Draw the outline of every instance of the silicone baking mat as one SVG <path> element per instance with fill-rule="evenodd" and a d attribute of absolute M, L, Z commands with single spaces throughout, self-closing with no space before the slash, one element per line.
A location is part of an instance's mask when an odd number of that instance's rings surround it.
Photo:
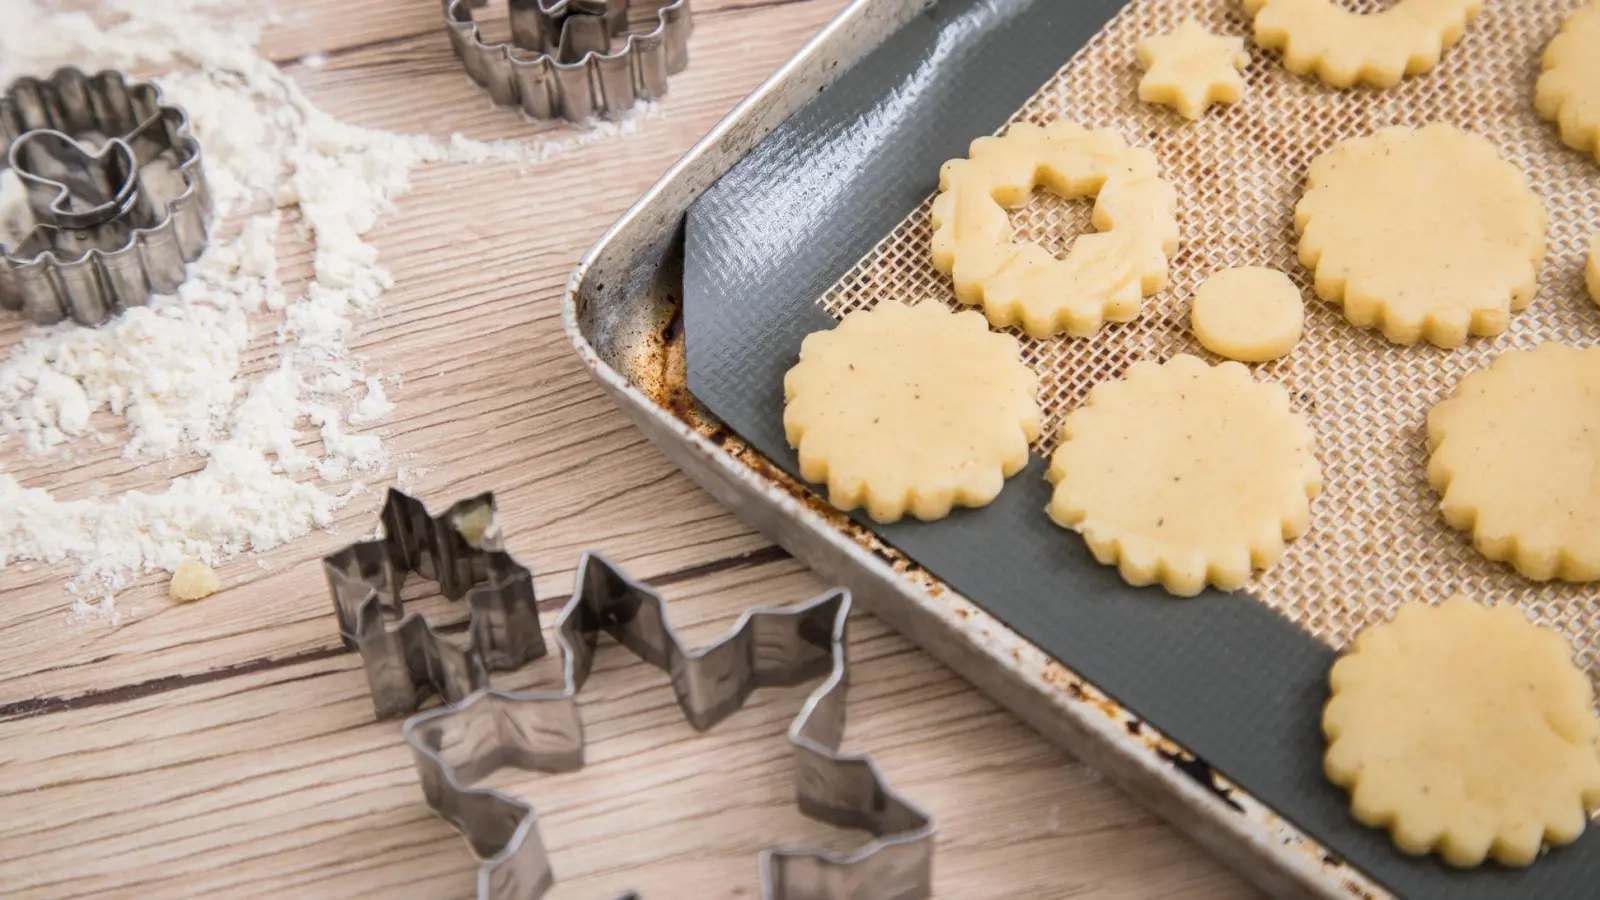
<path fill-rule="evenodd" d="M 1247 34 L 1249 25 L 1236 3 L 1208 0 L 1078 3 L 939 2 L 794 117 L 704 196 L 689 216 L 684 303 L 691 391 L 717 415 L 791 474 L 797 470 L 781 429 L 782 380 L 804 334 L 883 297 L 955 303 L 947 281 L 929 263 L 927 206 L 940 163 L 1010 118 L 1109 127 L 1155 152 L 1178 191 L 1184 248 L 1173 261 L 1171 287 L 1149 300 L 1139 319 L 1086 340 L 1023 341 L 1039 375 L 1048 423 L 1032 466 L 1010 483 L 996 505 L 936 523 L 874 527 L 884 538 L 1393 890 L 1414 897 L 1586 896 L 1600 880 L 1600 843 L 1593 835 L 1526 870 L 1459 873 L 1396 853 L 1382 836 L 1350 822 L 1343 795 L 1321 780 L 1318 720 L 1332 647 L 1408 598 L 1439 600 L 1460 589 L 1482 599 L 1516 602 L 1572 638 L 1589 673 L 1600 677 L 1600 592 L 1591 587 L 1535 585 L 1478 556 L 1465 538 L 1444 527 L 1425 479 L 1425 412 L 1461 378 L 1503 350 L 1556 339 L 1587 346 L 1600 336 L 1600 314 L 1584 295 L 1581 270 L 1586 239 L 1600 223 L 1600 166 L 1565 147 L 1530 107 L 1539 54 L 1575 0 L 1492 1 L 1438 68 L 1389 91 L 1335 91 L 1283 71 L 1276 56 L 1253 47 L 1245 100 L 1192 124 L 1136 100 L 1135 43 L 1194 15 L 1216 33 Z M 1344 322 L 1338 311 L 1311 298 L 1303 343 L 1284 361 L 1257 367 L 1258 376 L 1284 383 L 1317 430 L 1326 485 L 1309 534 L 1244 594 L 1184 602 L 1124 587 L 1041 512 L 1049 494 L 1040 474 L 1061 416 L 1134 360 L 1199 351 L 1186 327 L 1187 297 L 1205 275 L 1228 265 L 1267 265 L 1308 281 L 1295 259 L 1292 212 L 1309 161 L 1336 141 L 1384 126 L 1445 120 L 1488 137 L 1525 170 L 1551 215 L 1550 248 L 1538 299 L 1503 336 L 1454 351 L 1398 347 Z M 1060 251 L 1087 228 L 1088 203 L 1041 196 L 1013 217 L 1023 234 Z M 1391 4 L 1363 0 L 1350 8 L 1367 11 Z"/>

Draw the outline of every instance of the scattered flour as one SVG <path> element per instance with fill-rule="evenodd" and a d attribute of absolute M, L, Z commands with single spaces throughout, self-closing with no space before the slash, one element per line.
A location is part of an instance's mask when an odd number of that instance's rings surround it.
<path fill-rule="evenodd" d="M 260 27 L 216 15 L 238 0 L 105 0 L 97 12 L 50 12 L 32 0 L 0 0 L 0 82 L 66 65 L 167 70 L 156 79 L 169 99 L 185 107 L 205 150 L 206 175 L 219 222 L 238 223 L 237 236 L 212 243 L 176 297 L 158 297 L 96 329 L 66 325 L 30 330 L 0 366 L 0 443 L 12 437 L 30 454 L 67 453 L 77 437 L 120 444 L 126 458 L 200 456 L 205 466 L 156 492 L 136 490 L 65 501 L 0 471 L 0 570 L 13 561 L 73 562 L 74 616 L 117 622 L 112 594 L 140 572 L 173 569 L 186 558 L 212 565 L 239 552 L 265 550 L 331 524 L 335 510 L 366 489 L 355 477 L 381 472 L 391 463 L 380 433 L 359 431 L 386 418 L 395 408 L 383 384 L 347 346 L 358 320 L 376 312 L 393 281 L 365 236 L 408 188 L 412 168 L 438 162 L 533 164 L 593 142 L 633 132 L 654 109 L 559 140 L 482 142 L 454 134 L 447 142 L 353 126 L 319 111 L 289 78 L 255 51 Z M 299 296 L 288 296 L 278 280 L 276 242 L 283 220 L 313 247 L 313 279 Z M 241 375 L 241 362 L 255 337 L 275 342 L 276 360 L 253 381 Z M 0 228 L 16 220 L 17 192 L 0 179 Z M 118 421 L 110 434 L 95 430 L 107 412 Z"/>

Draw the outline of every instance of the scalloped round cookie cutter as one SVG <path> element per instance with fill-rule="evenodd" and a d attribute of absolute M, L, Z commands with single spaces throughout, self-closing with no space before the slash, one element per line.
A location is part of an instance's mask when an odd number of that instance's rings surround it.
<path fill-rule="evenodd" d="M 200 144 L 190 133 L 187 115 L 180 107 L 164 102 L 159 87 L 107 69 L 91 76 L 74 67 L 63 67 L 46 79 L 23 76 L 9 85 L 0 100 L 0 151 L 24 189 L 33 227 L 12 246 L 0 239 L 0 307 L 22 312 L 39 324 L 53 324 L 69 317 L 82 324 L 97 326 L 125 307 L 146 304 L 152 295 L 173 292 L 187 279 L 186 266 L 205 250 L 210 204 L 203 175 Z M 166 160 L 181 181 L 175 194 L 157 188 L 154 162 Z M 103 141 L 97 150 L 85 145 L 84 139 Z"/>
<path fill-rule="evenodd" d="M 1114 130 L 1091 131 L 1066 120 L 1045 126 L 1015 123 L 1001 137 L 980 137 L 972 143 L 968 158 L 948 161 L 940 172 L 940 191 L 932 206 L 932 257 L 935 266 L 953 278 L 956 295 L 962 303 L 981 306 L 992 325 L 1003 328 L 1019 324 L 1030 337 L 1045 338 L 1063 332 L 1074 337 L 1092 336 L 1107 322 L 1127 322 L 1138 316 L 1143 298 L 1167 286 L 1169 258 L 1178 248 L 1175 188 L 1161 177 L 1155 156 L 1146 149 L 1129 146 Z M 1022 207 L 1038 185 L 1066 198 L 1094 196 L 1093 232 L 1081 235 L 1063 260 L 1036 244 L 1015 240 L 1007 210 Z"/>
<path fill-rule="evenodd" d="M 669 77 L 688 67 L 687 42 L 693 27 L 688 0 L 514 0 L 509 4 L 511 41 L 485 44 L 471 10 L 485 6 L 488 0 L 445 0 L 444 15 L 452 46 L 473 81 L 487 90 L 496 105 L 520 107 L 529 117 L 583 122 L 595 116 L 617 116 L 633 108 L 639 100 L 655 100 L 667 94 Z M 653 26 L 637 33 L 630 29 L 631 17 L 654 13 Z"/>
<path fill-rule="evenodd" d="M 361 654 L 380 720 L 413 711 L 430 692 L 441 695 L 448 705 L 410 717 L 404 726 L 428 805 L 460 831 L 481 861 L 476 887 L 479 900 L 540 900 L 555 882 L 550 857 L 540 838 L 533 806 L 499 791 L 472 786 L 503 767 L 557 774 L 583 767 L 585 739 L 577 698 L 591 671 L 601 634 L 608 635 L 642 660 L 668 673 L 678 704 L 690 726 L 703 732 L 738 710 L 755 690 L 822 679 L 786 733 L 794 751 L 796 800 L 803 815 L 834 826 L 869 831 L 874 839 L 850 854 L 816 849 L 767 848 L 760 859 L 764 900 L 921 900 L 930 896 L 936 821 L 892 789 L 870 756 L 839 752 L 847 720 L 849 591 L 840 588 L 789 609 L 749 608 L 725 637 L 703 648 L 688 649 L 669 622 L 664 598 L 599 555 L 587 552 L 579 562 L 574 593 L 554 621 L 554 640 L 563 657 L 561 689 L 515 693 L 488 685 L 488 672 L 513 669 L 546 653 L 530 572 L 501 549 L 491 493 L 470 498 L 435 517 L 410 496 L 391 489 L 381 517 L 384 536 L 351 545 L 323 560 L 343 640 Z M 410 573 L 437 582 L 445 597 L 466 599 L 472 612 L 465 647 L 441 635 L 417 613 L 402 618 L 401 588 Z"/>

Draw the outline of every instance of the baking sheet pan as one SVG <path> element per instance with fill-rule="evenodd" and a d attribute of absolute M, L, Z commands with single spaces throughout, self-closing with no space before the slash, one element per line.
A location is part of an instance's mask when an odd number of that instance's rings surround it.
<path fill-rule="evenodd" d="M 1108 0 L 944 0 L 914 20 L 776 130 L 700 198 L 689 213 L 684 268 L 684 312 L 690 391 L 720 419 L 784 470 L 799 477 L 781 426 L 783 372 L 794 363 L 804 334 L 833 324 L 816 300 L 931 193 L 940 162 L 963 154 L 972 137 L 995 131 L 1123 6 Z M 1360 827 L 1348 817 L 1346 797 L 1321 777 L 1319 717 L 1332 650 L 1250 596 L 1210 593 L 1191 601 L 1175 601 L 1156 590 L 1132 589 L 1090 558 L 1081 541 L 1050 524 L 1042 512 L 1049 495 L 1037 457 L 990 506 L 935 523 L 879 526 L 858 518 L 888 542 L 1151 723 L 1386 887 L 1408 897 L 1583 897 L 1600 884 L 1600 841 L 1593 833 L 1522 872 L 1490 867 L 1465 874 L 1396 852 L 1383 833 Z"/>

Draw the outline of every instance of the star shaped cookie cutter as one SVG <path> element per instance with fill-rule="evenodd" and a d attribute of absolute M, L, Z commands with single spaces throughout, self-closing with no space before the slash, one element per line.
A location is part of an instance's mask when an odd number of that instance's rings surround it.
<path fill-rule="evenodd" d="M 32 228 L 11 246 L 0 236 L 0 307 L 21 311 L 40 324 L 51 324 L 69 317 L 82 324 L 98 325 L 124 307 L 145 304 L 152 294 L 174 292 L 186 278 L 186 264 L 198 258 L 205 248 L 210 204 L 201 167 L 201 150 L 182 108 L 164 102 L 159 87 L 107 70 L 91 75 L 67 66 L 45 79 L 24 77 L 12 82 L 0 98 L 0 152 L 24 188 Z M 103 142 L 96 151 L 79 142 L 86 139 Z"/>
<path fill-rule="evenodd" d="M 663 597 L 597 554 L 587 552 L 579 563 L 575 590 L 555 621 L 554 635 L 563 660 L 563 687 L 554 691 L 513 692 L 492 688 L 471 673 L 512 667 L 546 652 L 528 572 L 499 550 L 490 494 L 471 499 L 434 518 L 411 497 L 391 489 L 383 514 L 385 537 L 352 546 L 324 560 L 344 638 L 362 653 L 381 719 L 419 702 L 426 687 L 448 698 L 476 684 L 459 702 L 414 716 L 404 724 L 428 805 L 462 832 L 481 861 L 477 897 L 540 900 L 556 880 L 531 805 L 501 792 L 472 786 L 504 766 L 542 772 L 572 772 L 584 764 L 584 735 L 576 698 L 590 673 L 601 634 L 609 635 L 644 661 L 668 673 L 680 707 L 692 728 L 706 730 L 739 709 L 754 690 L 823 678 L 787 732 L 795 754 L 796 793 L 801 813 L 837 827 L 867 830 L 875 839 L 849 855 L 810 849 L 768 848 L 760 857 L 764 900 L 918 900 L 930 896 L 935 820 L 894 791 L 870 757 L 839 752 L 847 718 L 849 592 L 838 588 L 795 609 L 749 609 L 721 641 L 689 650 L 670 626 Z M 399 587 L 406 573 L 421 574 L 472 603 L 471 638 L 459 662 L 438 652 L 442 638 L 415 615 L 391 630 L 382 619 L 399 614 Z M 531 632 L 523 614 L 535 615 Z"/>
<path fill-rule="evenodd" d="M 487 89 L 496 105 L 519 106 L 531 118 L 582 122 L 594 116 L 616 116 L 632 108 L 638 100 L 653 100 L 667 94 L 669 76 L 681 72 L 688 64 L 687 40 L 693 28 L 688 0 L 509 0 L 511 42 L 485 43 L 471 11 L 486 5 L 487 0 L 445 0 L 445 19 L 452 46 L 473 81 Z M 648 31 L 630 32 L 630 18 L 655 15 Z"/>

